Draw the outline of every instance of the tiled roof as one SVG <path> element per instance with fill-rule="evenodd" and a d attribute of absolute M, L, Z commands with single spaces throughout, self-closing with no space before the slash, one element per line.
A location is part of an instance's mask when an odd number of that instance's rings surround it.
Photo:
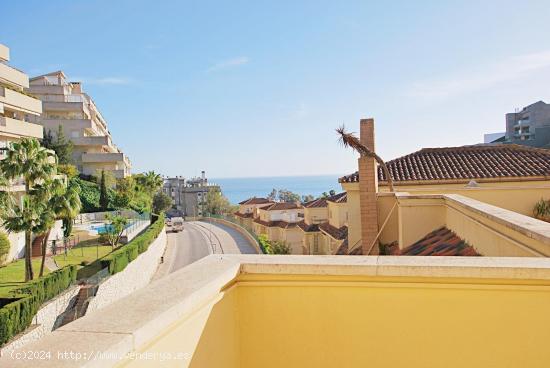
<path fill-rule="evenodd" d="M 319 198 L 305 203 L 302 205 L 306 208 L 318 208 L 327 207 L 327 199 L 325 198 Z"/>
<path fill-rule="evenodd" d="M 338 240 L 342 240 L 346 238 L 348 233 L 348 230 L 347 226 L 343 226 L 339 228 L 337 228 L 331 225 L 327 222 L 325 222 L 321 224 L 320 223 L 319 227 L 323 232 L 327 234 L 333 238 Z"/>
<path fill-rule="evenodd" d="M 275 221 L 271 221 L 267 222 L 262 220 L 258 218 L 253 221 L 254 222 L 264 226 L 271 227 L 288 228 L 292 228 L 300 225 L 297 224 L 299 223 L 290 223 L 285 221 L 279 220 Z"/>
<path fill-rule="evenodd" d="M 318 232 L 319 230 L 319 225 L 317 224 L 306 224 L 305 221 L 302 221 L 297 223 L 297 225 L 305 232 Z"/>
<path fill-rule="evenodd" d="M 302 206 L 293 202 L 276 202 L 278 203 L 273 203 L 266 206 L 261 207 L 261 209 L 269 211 L 272 210 L 283 210 L 296 209 L 300 209 L 303 207 Z"/>
<path fill-rule="evenodd" d="M 358 246 L 351 250 L 351 253 L 347 253 L 349 252 L 349 245 L 347 237 L 341 245 L 340 245 L 335 254 L 338 255 L 362 255 L 362 247 Z"/>
<path fill-rule="evenodd" d="M 261 204 L 265 204 L 272 203 L 272 201 L 268 199 L 265 198 L 253 197 L 238 203 L 240 204 L 238 205 L 246 205 Z"/>
<path fill-rule="evenodd" d="M 463 180 L 534 177 L 546 176 L 550 175 L 550 150 L 510 144 L 501 144 L 440 148 L 426 148 L 408 155 L 387 162 L 388 169 L 393 180 L 397 182 L 441 180 Z M 338 182 L 359 182 L 359 173 L 355 173 L 340 178 Z M 378 167 L 378 176 L 380 181 L 386 181 L 382 168 Z"/>
<path fill-rule="evenodd" d="M 442 227 L 430 233 L 420 240 L 412 245 L 400 250 L 397 245 L 390 246 L 389 253 L 392 255 L 425 256 L 479 256 L 480 254 L 472 247 L 450 230 L 445 227 Z"/>
<path fill-rule="evenodd" d="M 336 203 L 347 203 L 347 192 L 343 192 L 336 194 L 327 198 L 327 202 L 328 201 Z"/>
<path fill-rule="evenodd" d="M 234 215 L 242 218 L 251 218 L 253 217 L 253 213 L 244 213 L 244 214 L 237 211 L 238 212 L 234 212 Z"/>

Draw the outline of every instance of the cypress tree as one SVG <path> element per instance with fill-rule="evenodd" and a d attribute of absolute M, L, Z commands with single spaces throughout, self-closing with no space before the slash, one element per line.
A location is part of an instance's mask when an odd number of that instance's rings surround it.
<path fill-rule="evenodd" d="M 99 203 L 102 211 L 106 211 L 108 208 L 108 204 L 109 204 L 106 184 L 105 179 L 105 173 L 103 169 L 101 173 L 100 190 L 100 196 Z"/>

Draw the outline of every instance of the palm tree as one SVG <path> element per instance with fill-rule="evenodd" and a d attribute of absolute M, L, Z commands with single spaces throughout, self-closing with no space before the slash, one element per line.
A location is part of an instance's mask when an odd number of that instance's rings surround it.
<path fill-rule="evenodd" d="M 349 147 L 353 149 L 359 153 L 361 157 L 373 157 L 382 168 L 385 177 L 388 183 L 389 191 L 394 192 L 393 180 L 387 167 L 384 161 L 374 152 L 373 152 L 360 142 L 358 138 L 351 133 L 347 133 L 343 125 L 335 130 L 340 136 L 339 140 L 343 145 L 345 147 Z"/>
<path fill-rule="evenodd" d="M 10 232 L 25 232 L 25 282 L 34 279 L 34 274 L 31 261 L 32 251 L 31 243 L 32 231 L 36 229 L 42 221 L 41 216 L 46 207 L 45 204 L 38 201 L 33 200 L 31 196 L 26 195 L 22 199 L 20 206 L 14 206 L 4 215 L 3 226 Z"/>
<path fill-rule="evenodd" d="M 39 277 L 43 275 L 45 263 L 47 243 L 48 238 L 56 220 L 61 219 L 64 223 L 64 234 L 68 236 L 72 225 L 72 221 L 78 214 L 81 208 L 81 204 L 79 195 L 80 189 L 73 181 L 66 185 L 63 180 L 57 178 L 48 181 L 39 187 L 39 193 L 45 192 L 39 198 L 47 202 L 47 208 L 42 214 L 40 218 L 40 223 L 34 230 L 34 232 L 43 236 L 41 247 L 42 249 L 42 258 Z"/>
<path fill-rule="evenodd" d="M 13 143 L 8 151 L 4 160 L 0 161 L 0 171 L 7 180 L 23 177 L 25 181 L 25 194 L 22 199 L 20 207 L 14 206 L 4 220 L 5 227 L 10 231 L 25 231 L 25 281 L 32 280 L 34 277 L 32 266 L 32 247 L 31 240 L 33 228 L 38 224 L 41 211 L 43 210 L 44 204 L 40 202 L 36 196 L 30 193 L 32 189 L 37 182 L 44 182 L 56 174 L 57 159 L 53 151 L 41 147 L 39 141 L 33 138 L 25 138 L 18 142 Z"/>
<path fill-rule="evenodd" d="M 163 184 L 163 180 L 161 175 L 154 172 L 154 171 L 150 171 L 146 173 L 145 172 L 144 179 L 146 185 L 149 189 L 151 193 L 152 194 L 156 193 L 162 186 Z"/>

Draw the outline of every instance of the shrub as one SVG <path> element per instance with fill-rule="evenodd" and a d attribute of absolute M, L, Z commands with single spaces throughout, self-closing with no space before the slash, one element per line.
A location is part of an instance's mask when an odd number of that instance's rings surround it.
<path fill-rule="evenodd" d="M 273 241 L 271 245 L 272 253 L 275 254 L 291 254 L 291 248 L 289 244 L 287 242 L 283 241 Z"/>
<path fill-rule="evenodd" d="M 268 240 L 266 235 L 264 234 L 260 234 L 258 237 L 258 241 L 261 249 L 264 254 L 273 254 L 272 250 L 271 249 L 271 245 Z"/>
<path fill-rule="evenodd" d="M 102 268 L 108 267 L 110 275 L 115 274 L 125 269 L 128 264 L 138 257 L 138 255 L 146 251 L 151 243 L 156 239 L 164 227 L 164 215 L 162 214 L 156 222 L 148 227 L 146 231 L 139 235 L 127 244 L 120 247 L 102 260 Z"/>
<path fill-rule="evenodd" d="M 76 265 L 70 265 L 55 271 L 41 278 L 29 282 L 15 289 L 11 290 L 6 298 L 0 298 L 2 307 L 0 309 L 0 346 L 17 334 L 25 330 L 31 323 L 41 304 L 56 296 L 69 287 L 76 279 Z"/>
<path fill-rule="evenodd" d="M 0 264 L 1 264 L 5 261 L 10 249 L 10 242 L 6 234 L 0 232 Z"/>

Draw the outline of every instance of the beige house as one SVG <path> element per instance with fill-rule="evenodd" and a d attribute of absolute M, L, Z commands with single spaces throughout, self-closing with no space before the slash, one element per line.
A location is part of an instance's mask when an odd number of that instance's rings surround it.
<path fill-rule="evenodd" d="M 340 184 L 347 193 L 348 221 L 348 238 L 341 248 L 340 253 L 378 254 L 380 243 L 390 254 L 457 255 L 514 256 L 550 256 L 550 250 L 540 249 L 529 234 L 530 230 L 523 229 L 518 233 L 519 226 L 510 223 L 536 223 L 542 226 L 543 222 L 532 218 L 535 204 L 541 199 L 550 200 L 550 150 L 507 144 L 436 148 L 427 148 L 387 162 L 396 192 L 389 193 L 387 179 L 373 158 L 363 157 L 358 159 L 359 172 L 340 178 Z M 361 142 L 374 151 L 374 120 L 361 120 Z"/>
<path fill-rule="evenodd" d="M 80 82 L 69 82 L 65 74 L 61 70 L 47 74 L 31 78 L 29 91 L 43 101 L 43 115 L 35 121 L 44 126 L 45 131 L 51 131 L 54 136 L 60 125 L 63 129 L 66 137 L 74 143 L 73 158 L 74 163 L 82 174 L 89 175 L 97 175 L 100 170 L 110 171 L 117 178 L 122 178 L 130 175 L 131 165 L 129 158 L 114 144 L 106 122 L 91 97 L 84 92 Z"/>
<path fill-rule="evenodd" d="M 243 201 L 239 202 L 239 209 L 234 214 L 236 221 L 242 226 L 248 229 L 253 229 L 253 224 L 254 214 L 257 213 L 257 209 L 268 205 L 274 203 L 274 202 L 268 199 L 264 198 L 257 197 L 253 197 Z"/>
<path fill-rule="evenodd" d="M 9 48 L 4 45 L 0 44 L 0 159 L 4 159 L 5 149 L 10 143 L 21 139 L 27 137 L 42 139 L 43 133 L 42 126 L 32 123 L 42 112 L 42 102 L 38 99 L 25 92 L 25 88 L 29 87 L 29 80 L 28 76 L 19 70 L 9 65 L 10 55 Z M 11 243 L 11 249 L 6 259 L 8 261 L 21 256 L 24 249 L 24 239 L 23 234 L 9 234 L 9 238 Z M 19 180 L 13 183 L 10 189 L 13 191 L 24 192 L 24 183 Z"/>
<path fill-rule="evenodd" d="M 349 216 L 347 198 L 347 192 L 343 192 L 327 198 L 328 210 L 328 221 L 323 223 L 319 226 L 320 228 L 322 238 L 322 242 L 325 246 L 326 254 L 336 254 L 341 245 L 347 240 L 348 234 L 348 226 Z"/>
<path fill-rule="evenodd" d="M 259 235 L 263 234 L 267 236 L 268 240 L 273 241 L 284 241 L 290 245 L 292 254 L 306 254 L 302 242 L 302 231 L 297 224 L 303 220 L 304 212 L 304 208 L 298 203 L 277 202 L 256 209 L 256 214 L 253 221 L 253 231 Z"/>

